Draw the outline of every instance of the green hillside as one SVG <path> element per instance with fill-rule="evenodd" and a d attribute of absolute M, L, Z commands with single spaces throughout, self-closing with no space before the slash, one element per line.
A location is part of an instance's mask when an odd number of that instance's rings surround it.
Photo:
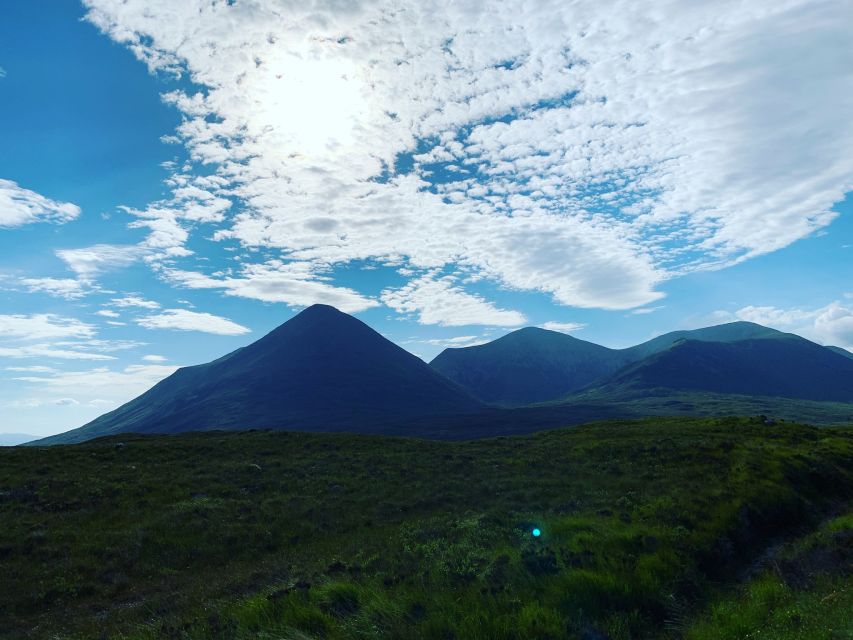
<path fill-rule="evenodd" d="M 803 535 L 853 499 L 853 432 L 747 419 L 667 419 L 594 424 L 518 437 L 456 442 L 348 435 L 250 431 L 114 437 L 72 446 L 0 449 L 0 638 L 246 639 L 367 638 L 483 639 L 580 638 L 585 640 L 682 637 L 688 628 L 696 639 L 727 636 L 726 603 L 751 598 L 750 581 L 764 579 L 752 568 L 784 539 Z M 853 627 L 835 614 L 833 637 L 818 616 L 796 638 L 850 637 Z M 828 575 L 830 604 L 837 590 L 851 591 L 851 572 Z M 793 598 L 808 598 L 807 585 L 788 585 Z M 848 532 L 849 520 L 833 526 Z"/>

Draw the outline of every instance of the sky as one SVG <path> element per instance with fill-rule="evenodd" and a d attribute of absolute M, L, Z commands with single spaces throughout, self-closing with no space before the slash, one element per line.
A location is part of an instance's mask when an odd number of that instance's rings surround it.
<path fill-rule="evenodd" d="M 77 427 L 133 398 L 181 366 L 203 363 L 256 340 L 312 303 L 328 303 L 358 317 L 410 352 L 429 360 L 446 347 L 478 344 L 524 326 L 540 326 L 618 348 L 673 330 L 745 319 L 853 350 L 853 5 L 846 0 L 650 1 L 226 0 L 64 0 L 45 11 L 36 3 L 12 0 L 0 6 L 0 385 L 1 433 L 48 435 Z"/>

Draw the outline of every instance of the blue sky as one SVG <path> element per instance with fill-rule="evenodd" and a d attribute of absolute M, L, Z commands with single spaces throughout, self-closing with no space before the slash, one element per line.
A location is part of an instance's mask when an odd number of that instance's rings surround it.
<path fill-rule="evenodd" d="M 256 339 L 312 302 L 326 302 L 353 313 L 403 347 L 428 360 L 446 346 L 475 344 L 528 324 L 549 327 L 612 347 L 628 346 L 669 330 L 746 319 L 802 334 L 816 341 L 853 348 L 853 127 L 853 54 L 850 6 L 844 2 L 755 3 L 751 11 L 709 3 L 496 3 L 498 10 L 460 3 L 437 20 L 429 2 L 407 3 L 319 3 L 310 11 L 261 0 L 229 2 L 92 1 L 58 3 L 49 13 L 28 2 L 5 3 L 0 28 L 0 400 L 7 417 L 0 431 L 47 435 L 76 427 L 138 394 L 181 365 L 205 362 Z"/>

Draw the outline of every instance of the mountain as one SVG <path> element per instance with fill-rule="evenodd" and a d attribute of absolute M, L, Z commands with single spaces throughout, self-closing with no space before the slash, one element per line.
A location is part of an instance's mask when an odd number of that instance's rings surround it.
<path fill-rule="evenodd" d="M 39 444 L 70 443 L 114 433 L 168 433 L 213 429 L 292 428 L 303 430 L 336 430 L 367 431 L 379 429 L 391 422 L 403 429 L 406 419 L 465 413 L 481 409 L 481 403 L 413 355 L 400 348 L 358 320 L 327 305 L 313 305 L 256 342 L 208 364 L 182 368 L 134 400 L 80 428 L 42 440 Z"/>
<path fill-rule="evenodd" d="M 786 334 L 751 322 L 735 322 L 700 329 L 671 332 L 627 349 L 611 349 L 561 333 L 532 327 L 517 330 L 489 343 L 471 347 L 446 349 L 430 363 L 432 367 L 486 403 L 505 406 L 518 406 L 558 399 L 601 380 L 625 366 L 667 349 L 683 339 L 723 342 L 762 338 L 793 338 L 793 334 Z"/>
<path fill-rule="evenodd" d="M 626 389 L 651 391 L 660 388 L 753 396 L 767 396 L 820 401 L 853 402 L 853 360 L 827 348 L 790 334 L 768 335 L 768 337 L 744 339 L 727 342 L 712 342 L 689 339 L 676 342 L 667 349 L 653 354 L 621 370 L 599 385 L 599 392 L 615 392 Z"/>
<path fill-rule="evenodd" d="M 740 321 L 691 330 L 681 330 L 667 333 L 635 346 L 622 350 L 627 362 L 635 362 L 654 354 L 667 350 L 676 343 L 685 340 L 727 343 L 752 339 L 801 339 L 793 334 L 784 333 L 752 322 Z"/>
<path fill-rule="evenodd" d="M 550 400 L 566 395 L 616 371 L 629 361 L 620 352 L 561 333 L 538 328 L 528 327 L 508 334 L 487 344 L 462 348 L 447 348 L 429 363 L 434 369 L 459 385 L 484 402 L 497 405 L 516 406 Z"/>
<path fill-rule="evenodd" d="M 841 347 L 835 346 L 826 346 L 826 348 L 843 356 L 848 358 L 853 359 L 853 353 Z"/>
<path fill-rule="evenodd" d="M 13 433 L 0 433 L 0 446 L 14 446 L 35 440 L 37 439 L 37 436 L 27 434 Z"/>

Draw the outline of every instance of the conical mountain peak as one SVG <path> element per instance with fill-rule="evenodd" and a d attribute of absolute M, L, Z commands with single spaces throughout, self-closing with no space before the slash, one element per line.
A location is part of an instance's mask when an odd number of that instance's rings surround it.
<path fill-rule="evenodd" d="M 482 404 L 413 355 L 393 343 L 357 319 L 327 305 L 312 305 L 257 341 L 211 363 L 181 369 L 133 401 L 83 427 L 57 437 L 56 442 L 74 442 L 117 432 L 164 433 L 210 429 L 281 428 L 309 430 L 381 430 L 394 423 L 401 432 L 413 417 L 455 415 L 480 409 Z"/>

